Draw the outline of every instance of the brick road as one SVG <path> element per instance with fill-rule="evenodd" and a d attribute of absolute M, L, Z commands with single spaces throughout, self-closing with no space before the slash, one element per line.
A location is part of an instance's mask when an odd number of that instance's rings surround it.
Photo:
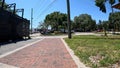
<path fill-rule="evenodd" d="M 2 63 L 18 67 L 23 68 L 77 68 L 77 66 L 68 52 L 65 47 L 63 43 L 60 38 L 46 38 L 41 41 L 37 43 L 23 49 L 12 54 L 7 56 L 0 59 L 0 63 Z"/>

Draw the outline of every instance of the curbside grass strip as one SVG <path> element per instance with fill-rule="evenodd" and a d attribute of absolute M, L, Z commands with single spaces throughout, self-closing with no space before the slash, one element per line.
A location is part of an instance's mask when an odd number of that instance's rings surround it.
<path fill-rule="evenodd" d="M 90 67 L 86 67 L 79 59 L 74 53 L 72 49 L 69 48 L 67 43 L 65 42 L 63 38 L 61 38 L 61 39 L 65 46 L 67 50 L 71 56 L 72 58 L 75 62 L 78 67 L 79 68 L 88 68 Z"/>

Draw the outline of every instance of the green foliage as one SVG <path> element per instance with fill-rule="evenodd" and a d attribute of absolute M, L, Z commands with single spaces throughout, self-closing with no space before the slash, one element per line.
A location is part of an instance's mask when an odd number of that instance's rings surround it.
<path fill-rule="evenodd" d="M 54 31 L 54 34 L 59 34 L 59 32 L 58 31 Z"/>
<path fill-rule="evenodd" d="M 54 12 L 52 13 L 47 15 L 44 21 L 46 24 L 51 26 L 52 28 L 53 29 L 58 31 L 58 27 L 61 26 L 67 27 L 64 22 L 67 21 L 67 14 L 62 13 L 58 12 Z"/>
<path fill-rule="evenodd" d="M 112 6 L 115 2 L 115 0 L 109 0 L 109 2 Z"/>
<path fill-rule="evenodd" d="M 106 0 L 95 0 L 95 4 L 98 8 L 99 6 L 100 11 L 107 13 L 106 12 L 106 8 L 105 4 Z"/>
<path fill-rule="evenodd" d="M 43 24 L 39 24 L 38 28 L 41 29 L 47 29 L 48 27 L 49 26 L 45 23 L 41 23 Z"/>
<path fill-rule="evenodd" d="M 103 28 L 102 21 L 100 19 L 98 25 L 97 23 L 97 28 L 98 30 L 102 30 Z"/>
<path fill-rule="evenodd" d="M 109 1 L 109 3 L 111 6 L 112 9 L 112 5 L 116 3 L 116 0 L 99 0 L 95 0 L 95 4 L 98 8 L 99 6 L 100 11 L 104 12 L 105 14 L 106 12 L 106 5 L 105 5 L 107 1 Z M 117 1 L 120 2 L 120 0 Z M 113 9 L 112 10 L 113 12 Z"/>
<path fill-rule="evenodd" d="M 82 14 L 80 15 L 75 17 L 74 20 L 75 25 L 75 29 L 78 29 L 82 31 L 91 31 L 95 30 L 96 26 L 96 24 L 95 20 L 92 19 L 90 15 L 86 14 Z"/>
<path fill-rule="evenodd" d="M 97 29 L 101 31 L 104 31 L 104 36 L 107 36 L 107 32 L 105 31 L 109 30 L 109 21 L 103 21 L 99 20 L 99 23 L 97 25 Z"/>
<path fill-rule="evenodd" d="M 109 17 L 109 21 L 110 27 L 108 28 L 112 29 L 115 29 L 116 31 L 120 30 L 119 26 L 120 28 L 120 12 L 116 12 L 114 13 L 110 13 Z"/>
<path fill-rule="evenodd" d="M 87 65 L 93 68 L 97 68 L 104 67 L 106 68 L 113 64 L 116 64 L 117 60 L 118 62 L 120 58 L 120 49 L 119 51 L 120 47 L 120 40 L 119 42 L 120 36 L 111 36 L 107 37 L 101 36 L 103 37 L 99 36 L 75 36 L 71 39 L 65 38 L 66 43 L 67 42 L 71 49 L 73 49 L 75 54 L 79 57 L 81 61 L 85 63 Z M 92 60 L 88 59 L 92 56 L 97 56 L 97 55 L 104 57 L 102 58 L 101 58 L 97 64 L 96 64 L 90 61 Z"/>

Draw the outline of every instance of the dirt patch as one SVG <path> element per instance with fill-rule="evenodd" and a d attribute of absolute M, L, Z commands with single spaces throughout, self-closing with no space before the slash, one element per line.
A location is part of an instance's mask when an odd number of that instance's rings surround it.
<path fill-rule="evenodd" d="M 90 56 L 89 59 L 92 63 L 98 66 L 100 66 L 99 62 L 104 59 L 104 56 L 102 56 L 98 54 L 95 56 Z"/>

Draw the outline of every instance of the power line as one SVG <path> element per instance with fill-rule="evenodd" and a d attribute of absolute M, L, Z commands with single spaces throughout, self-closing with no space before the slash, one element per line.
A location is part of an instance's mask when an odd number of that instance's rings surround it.
<path fill-rule="evenodd" d="M 54 10 L 54 7 L 50 6 L 49 10 L 48 8 L 46 12 L 50 12 L 50 10 Z M 40 18 L 38 15 L 37 18 L 33 21 L 38 21 L 39 17 Z M 42 16 L 46 13 L 44 13 L 40 15 L 41 16 Z"/>
<path fill-rule="evenodd" d="M 38 15 L 36 19 L 40 18 L 38 17 L 41 16 L 41 14 L 42 14 L 51 7 L 51 5 L 57 1 L 58 0 L 55 0 L 51 2 L 42 12 Z"/>
<path fill-rule="evenodd" d="M 55 7 L 50 5 L 54 5 L 52 4 L 56 2 L 56 0 L 53 1 L 41 12 L 34 21 L 35 22 L 39 21 L 40 16 L 44 15 L 44 11 L 45 13 L 47 9 L 47 12 L 49 12 L 51 8 L 51 6 L 53 10 L 54 8 Z"/>
<path fill-rule="evenodd" d="M 51 12 L 49 11 L 54 10 L 54 7 L 56 6 L 52 6 L 45 12 Z M 40 18 L 39 16 L 38 19 L 35 19 L 34 22 L 39 23 L 40 23 L 39 17 Z M 45 15 L 45 14 L 44 12 L 41 16 Z M 43 23 L 42 21 L 41 23 Z M 34 24 L 33 23 L 33 25 L 34 25 Z"/>
<path fill-rule="evenodd" d="M 41 5 L 44 0 L 37 0 L 37 1 L 33 8 L 38 7 L 38 5 Z"/>
<path fill-rule="evenodd" d="M 14 2 L 16 0 L 11 0 L 11 2 Z"/>
<path fill-rule="evenodd" d="M 40 10 L 41 11 L 45 4 L 46 0 L 42 0 L 41 3 L 42 5 L 38 8 L 40 8 L 36 14 L 39 14 Z"/>
<path fill-rule="evenodd" d="M 53 7 L 50 4 L 46 7 L 47 10 L 47 12 L 50 11 L 51 6 L 53 10 Z M 46 1 L 44 0 L 44 3 L 42 3 L 43 8 L 45 8 L 44 6 L 46 5 Z M 34 22 L 37 22 L 39 17 L 37 15 L 35 19 Z M 40 14 L 42 16 L 43 14 Z M 47 7 L 49 8 L 48 10 Z M 41 7 L 40 9 L 42 9 Z M 43 9 L 44 11 L 45 9 Z M 37 14 L 39 14 L 38 12 Z M 53 2 L 53 1 L 52 1 Z M 45 5 L 44 4 L 45 4 Z M 49 7 L 48 6 L 49 6 Z M 40 11 L 39 11 L 40 12 Z M 34 25 L 34 24 L 33 25 Z"/>
<path fill-rule="evenodd" d="M 15 0 L 12 0 L 13 3 Z"/>

